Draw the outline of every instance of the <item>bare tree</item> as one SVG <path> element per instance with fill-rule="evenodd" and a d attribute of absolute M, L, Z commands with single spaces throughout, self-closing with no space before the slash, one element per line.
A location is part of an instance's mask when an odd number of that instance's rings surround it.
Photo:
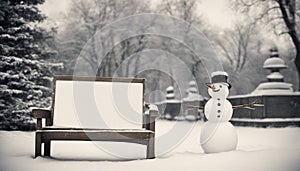
<path fill-rule="evenodd" d="M 300 84 L 300 35 L 299 34 L 300 22 L 298 21 L 300 16 L 300 2 L 295 0 L 237 0 L 239 6 L 240 4 L 243 8 L 243 11 L 248 13 L 252 11 L 252 14 L 256 13 L 256 21 L 260 21 L 268 23 L 272 25 L 272 27 L 277 35 L 288 35 L 290 38 L 295 48 L 296 54 L 295 60 L 294 62 L 296 66 L 298 72 L 299 84 Z M 299 86 L 300 91 L 300 85 Z"/>
<path fill-rule="evenodd" d="M 197 1 L 195 0 L 167 0 L 162 2 L 160 12 L 165 13 L 169 15 L 174 16 L 178 18 L 182 19 L 187 22 L 193 24 L 197 24 L 195 23 L 200 22 L 198 14 L 196 8 L 197 10 Z"/>
<path fill-rule="evenodd" d="M 189 29 L 187 29 L 185 35 L 189 35 L 190 28 L 191 26 L 195 26 L 199 28 L 203 28 L 204 23 L 203 22 L 202 16 L 198 14 L 197 8 L 199 1 L 193 0 L 167 0 L 165 1 L 161 1 L 163 2 L 159 5 L 160 7 L 159 12 L 173 16 L 183 20 L 189 23 Z M 191 62 L 190 67 L 191 65 L 191 70 L 193 75 L 196 76 L 196 71 L 199 66 L 200 66 L 201 62 L 195 55 L 195 54 L 190 53 Z M 170 50 L 169 46 L 168 48 L 170 42 L 163 42 L 163 44 L 167 44 L 165 48 L 167 49 L 165 50 Z M 190 42 L 190 45 L 193 46 L 192 42 Z"/>
<path fill-rule="evenodd" d="M 70 12 L 67 17 L 67 27 L 63 33 L 67 36 L 61 36 L 59 42 L 61 49 L 62 55 L 72 54 L 73 59 L 67 58 L 65 63 L 73 63 L 76 58 L 82 50 L 86 50 L 86 55 L 81 56 L 84 62 L 88 64 L 93 71 L 97 71 L 97 74 L 101 76 L 111 76 L 115 70 L 125 58 L 133 52 L 140 50 L 139 43 L 134 44 L 134 39 L 121 41 L 119 48 L 113 48 L 103 59 L 99 59 L 99 55 L 97 53 L 98 48 L 94 46 L 98 43 L 93 36 L 99 30 L 119 18 L 135 14 L 146 10 L 146 4 L 144 4 L 140 1 L 136 0 L 122 0 L 118 1 L 104 0 L 79 0 L 72 3 Z M 110 40 L 112 44 L 118 43 L 114 34 L 115 33 L 110 33 Z M 82 49 L 88 40 L 91 41 L 89 49 Z M 142 39 L 142 37 L 137 36 L 135 39 Z M 65 59 L 65 55 L 61 57 Z M 74 66 L 73 64 L 68 67 Z M 102 64 L 99 64 L 100 60 Z"/>
<path fill-rule="evenodd" d="M 247 58 L 251 57 L 256 51 L 256 53 L 260 53 L 260 43 L 256 35 L 258 34 L 255 23 L 247 22 L 237 22 L 232 29 L 228 29 L 224 31 L 221 35 L 217 35 L 214 39 L 216 44 L 220 49 L 222 54 L 228 61 L 233 67 L 235 72 L 240 72 L 246 64 Z"/>

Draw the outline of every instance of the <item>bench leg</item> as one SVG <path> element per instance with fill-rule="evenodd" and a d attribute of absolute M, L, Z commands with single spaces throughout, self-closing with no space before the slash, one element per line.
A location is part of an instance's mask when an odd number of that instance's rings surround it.
<path fill-rule="evenodd" d="M 41 134 L 40 133 L 36 133 L 35 142 L 35 157 L 41 156 L 41 151 L 42 141 Z"/>
<path fill-rule="evenodd" d="M 51 150 L 51 141 L 46 141 L 48 142 L 44 142 L 44 156 L 49 156 L 50 158 Z"/>
<path fill-rule="evenodd" d="M 150 159 L 156 158 L 155 157 L 155 150 L 154 146 L 155 148 L 154 142 L 155 144 L 154 138 L 154 134 L 152 138 L 151 136 L 147 141 L 147 157 L 145 158 Z"/>

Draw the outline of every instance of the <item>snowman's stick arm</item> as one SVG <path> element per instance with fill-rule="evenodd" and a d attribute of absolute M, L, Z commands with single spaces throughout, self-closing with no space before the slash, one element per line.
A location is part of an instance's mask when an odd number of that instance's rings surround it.
<path fill-rule="evenodd" d="M 188 110 L 199 109 L 203 109 L 203 106 L 198 106 L 190 105 L 186 105 L 187 109 Z"/>
<path fill-rule="evenodd" d="M 243 108 L 253 110 L 254 110 L 256 109 L 252 107 L 254 107 L 265 106 L 262 104 L 257 104 L 255 103 L 259 100 L 257 99 L 252 102 L 247 104 L 233 106 L 233 109 Z"/>
<path fill-rule="evenodd" d="M 240 105 L 232 106 L 233 109 L 245 108 L 246 109 L 254 110 L 256 109 L 251 107 L 253 106 L 248 104 L 242 104 L 244 105 Z"/>

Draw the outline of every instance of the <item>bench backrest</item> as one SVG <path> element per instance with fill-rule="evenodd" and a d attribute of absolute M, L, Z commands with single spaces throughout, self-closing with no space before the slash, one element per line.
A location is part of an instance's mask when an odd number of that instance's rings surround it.
<path fill-rule="evenodd" d="M 62 76 L 55 76 L 53 82 L 53 89 L 52 118 L 51 118 L 53 125 L 68 127 L 93 128 L 110 129 L 141 129 L 143 124 L 144 102 L 145 79 L 131 78 L 116 78 L 84 77 Z"/>

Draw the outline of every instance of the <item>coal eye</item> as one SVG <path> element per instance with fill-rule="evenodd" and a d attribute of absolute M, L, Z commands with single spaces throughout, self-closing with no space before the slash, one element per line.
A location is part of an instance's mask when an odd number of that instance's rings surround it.
<path fill-rule="evenodd" d="M 218 86 L 221 88 L 222 88 L 222 85 Z"/>

